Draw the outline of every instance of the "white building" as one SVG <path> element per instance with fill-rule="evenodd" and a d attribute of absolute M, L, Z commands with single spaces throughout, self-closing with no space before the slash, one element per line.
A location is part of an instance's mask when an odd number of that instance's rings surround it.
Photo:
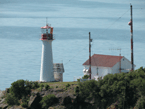
<path fill-rule="evenodd" d="M 121 72 L 129 72 L 131 69 L 131 63 L 128 59 L 123 56 L 116 56 L 108 55 L 94 54 L 91 58 L 91 79 L 95 79 L 99 77 L 103 77 L 108 74 L 113 74 L 118 73 L 120 72 L 120 68 L 121 68 Z M 83 65 L 84 67 L 84 71 L 83 69 L 84 75 L 88 74 L 89 64 L 89 58 Z M 135 65 L 134 66 L 135 68 Z"/>

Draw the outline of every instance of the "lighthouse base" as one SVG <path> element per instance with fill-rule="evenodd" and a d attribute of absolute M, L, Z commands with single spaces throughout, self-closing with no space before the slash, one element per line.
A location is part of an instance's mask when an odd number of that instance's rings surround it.
<path fill-rule="evenodd" d="M 42 52 L 41 63 L 40 78 L 40 82 L 50 82 L 55 81 L 54 77 L 53 66 L 52 51 L 52 45 L 51 47 L 52 40 L 42 40 L 43 44 L 42 42 Z"/>

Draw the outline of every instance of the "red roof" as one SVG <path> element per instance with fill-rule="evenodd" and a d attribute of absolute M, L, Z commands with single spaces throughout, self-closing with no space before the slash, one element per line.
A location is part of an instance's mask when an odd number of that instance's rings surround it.
<path fill-rule="evenodd" d="M 124 57 L 122 56 L 118 56 L 106 55 L 94 54 L 91 58 L 91 66 L 97 66 L 108 67 L 112 67 Z M 89 65 L 89 59 L 83 64 L 84 65 Z"/>
<path fill-rule="evenodd" d="M 40 28 L 45 29 L 52 28 L 54 28 L 47 25 Z"/>

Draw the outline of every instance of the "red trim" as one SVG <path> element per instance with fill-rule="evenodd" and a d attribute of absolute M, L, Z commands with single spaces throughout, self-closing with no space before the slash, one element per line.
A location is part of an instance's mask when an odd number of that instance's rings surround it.
<path fill-rule="evenodd" d="M 53 40 L 53 34 L 42 34 L 41 37 L 42 37 L 41 40 Z"/>

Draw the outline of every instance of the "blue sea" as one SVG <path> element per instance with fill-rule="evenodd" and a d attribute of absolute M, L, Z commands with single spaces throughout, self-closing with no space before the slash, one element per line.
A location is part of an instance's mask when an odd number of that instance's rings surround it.
<path fill-rule="evenodd" d="M 48 22 L 54 29 L 54 33 L 55 39 L 52 44 L 53 54 L 53 63 L 64 63 L 65 72 L 64 73 L 64 81 L 73 81 L 77 78 L 83 75 L 83 68 L 82 64 L 88 59 L 89 55 L 89 38 L 89 32 L 91 32 L 91 38 L 93 39 L 92 46 L 92 54 L 119 55 L 120 51 L 116 50 L 121 48 L 121 55 L 126 57 L 127 59 L 131 60 L 130 28 L 128 24 L 130 20 L 130 2 L 133 6 L 133 22 L 134 54 L 134 63 L 136 66 L 135 70 L 141 67 L 141 66 L 145 67 L 145 0 L 0 0 L 0 89 L 3 90 L 6 88 L 10 87 L 11 83 L 19 79 L 35 81 L 39 80 L 40 74 L 41 57 L 42 47 L 42 42 L 39 40 L 41 35 L 41 27 L 46 25 L 46 17 Z"/>

